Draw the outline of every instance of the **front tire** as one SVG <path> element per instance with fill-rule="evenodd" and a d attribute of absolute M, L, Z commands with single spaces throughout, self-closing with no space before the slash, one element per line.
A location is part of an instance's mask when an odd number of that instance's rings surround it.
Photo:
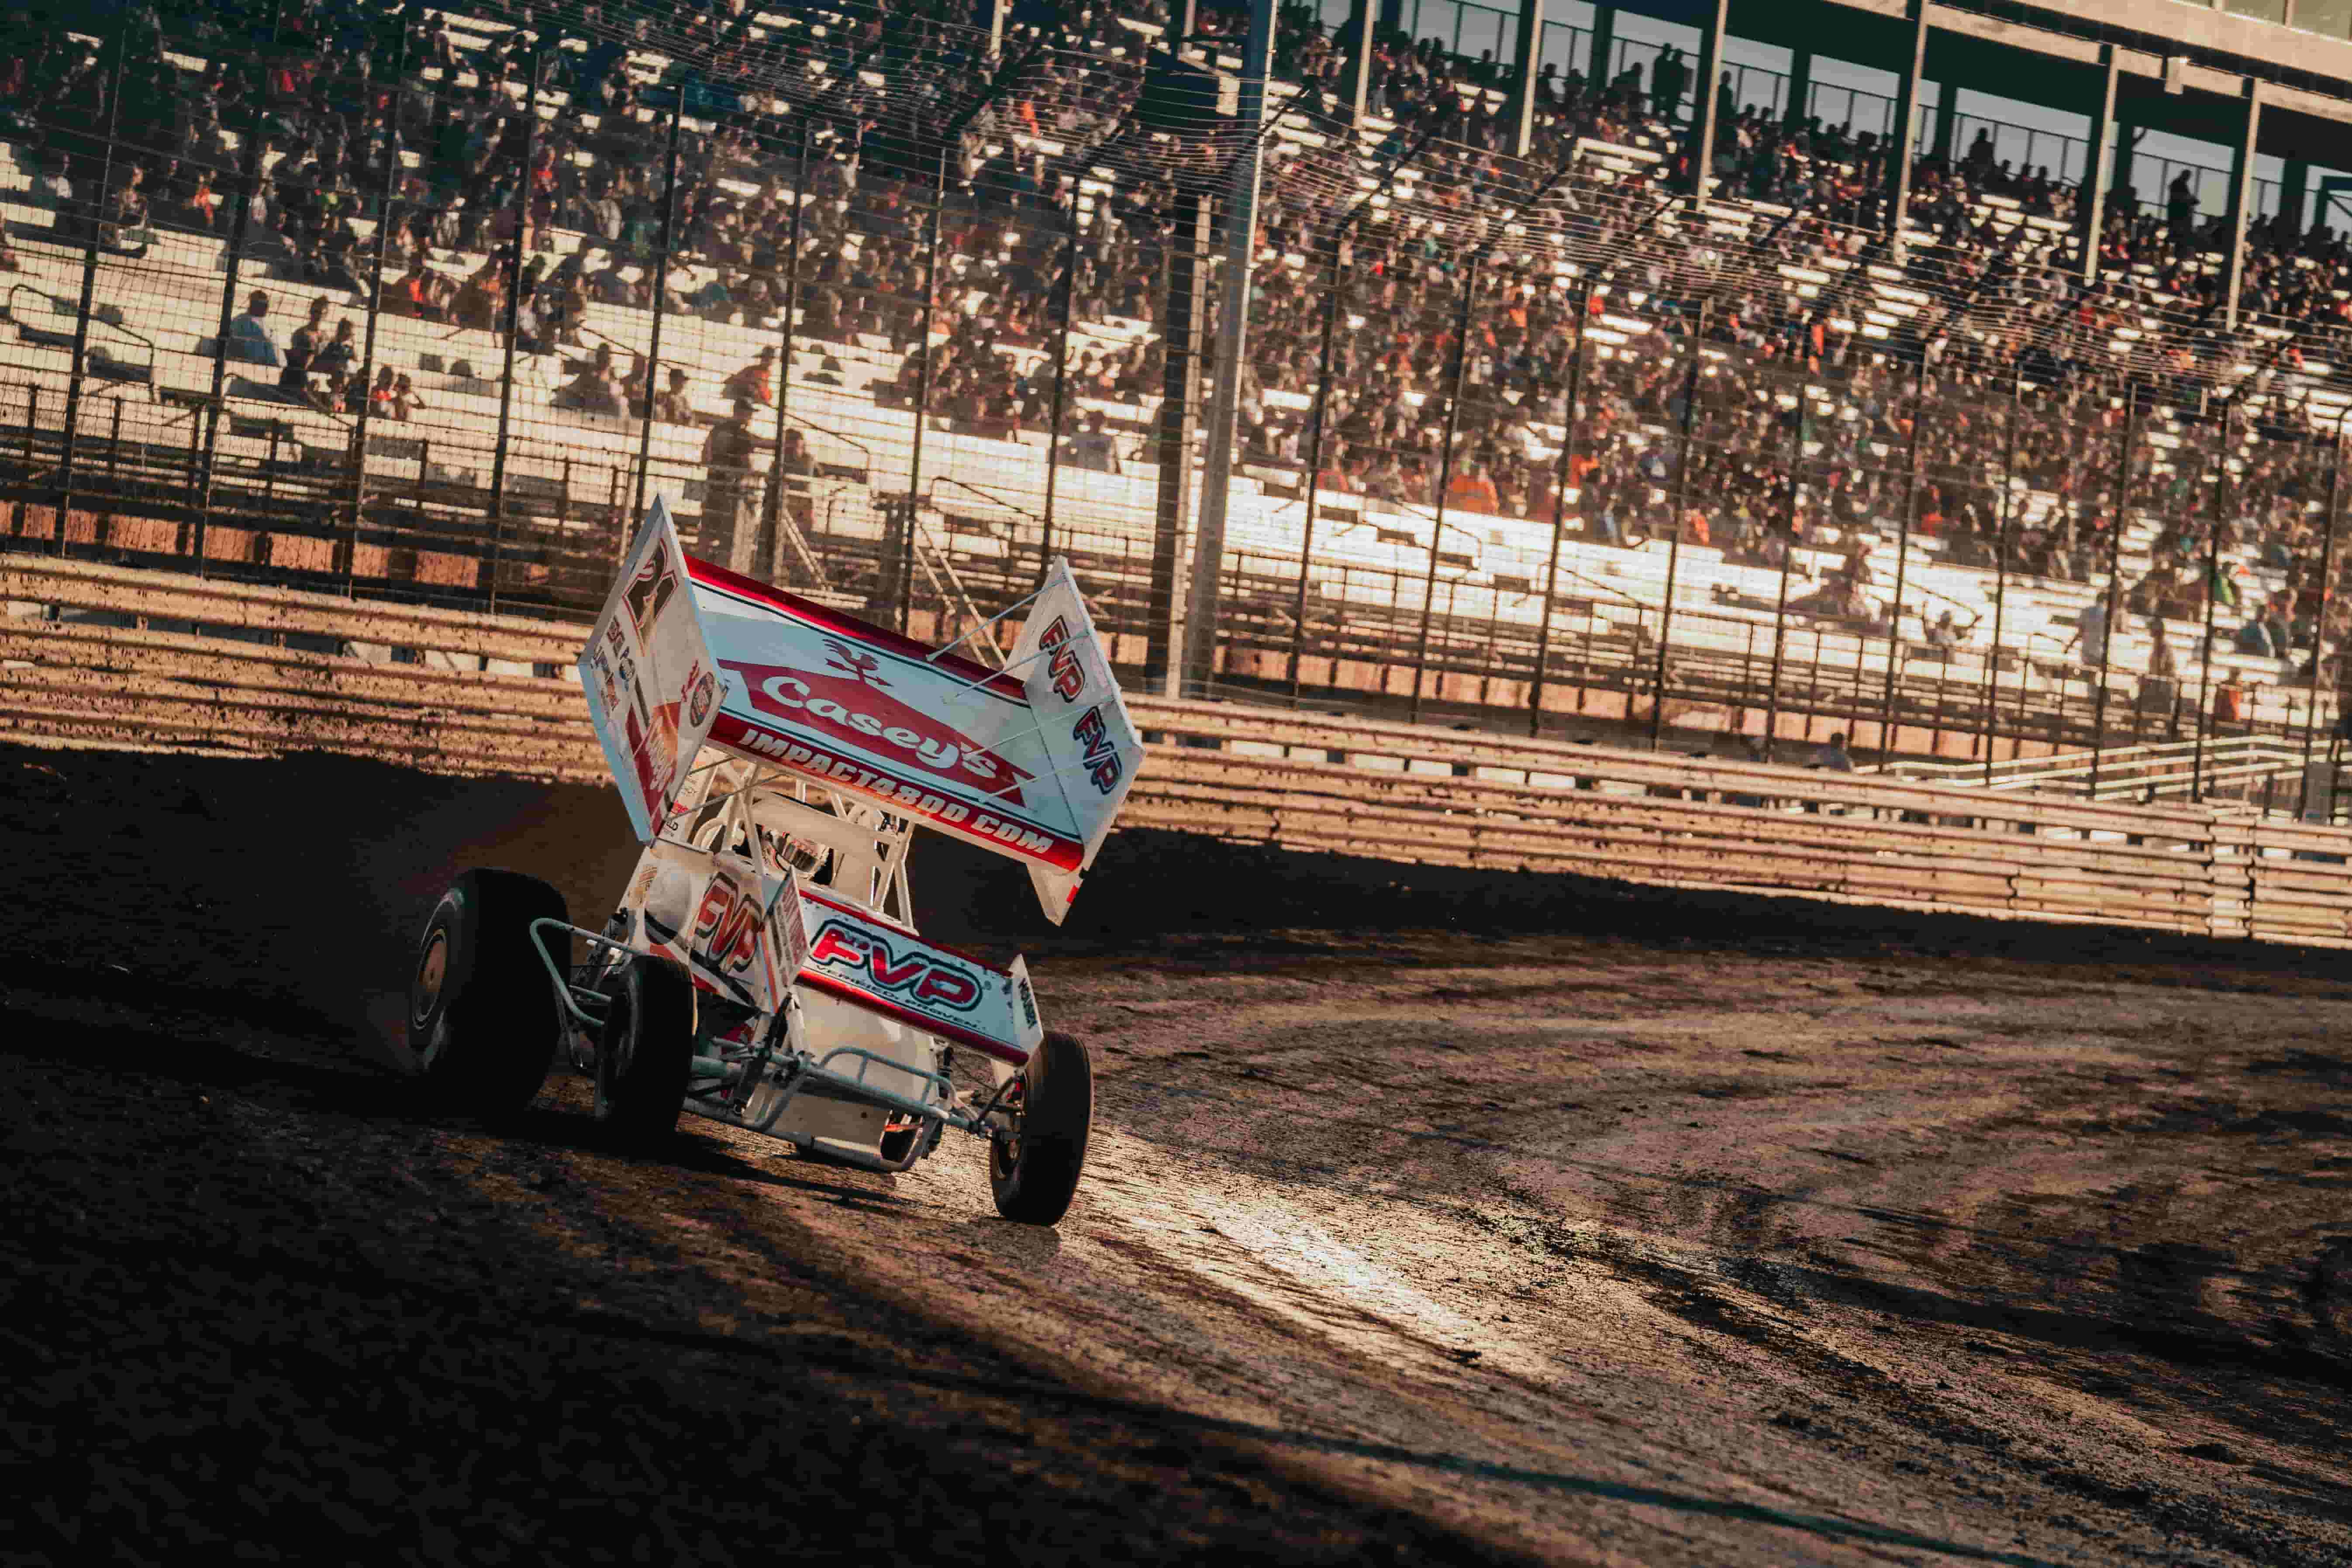
<path fill-rule="evenodd" d="M 687 972 L 673 961 L 643 954 L 632 958 L 611 984 L 607 1013 L 597 1051 L 594 1117 L 618 1142 L 633 1147 L 654 1143 L 674 1132 L 689 1086 L 698 1022 L 696 992 Z"/>
<path fill-rule="evenodd" d="M 1000 1215 L 1019 1224 L 1055 1225 L 1070 1205 L 1084 1168 L 1091 1125 L 1093 1089 L 1090 1061 L 1082 1042 L 1066 1034 L 1048 1033 L 1024 1069 L 1019 1089 L 1020 1115 L 1017 1137 L 991 1141 L 989 1156 L 992 1194 Z"/>
<path fill-rule="evenodd" d="M 438 1108 L 491 1118 L 512 1116 L 530 1105 L 543 1082 L 562 1031 L 562 1016 L 548 972 L 531 938 L 532 923 L 544 918 L 569 924 L 562 895 L 540 879 L 506 870 L 473 869 L 460 874 L 436 905 L 419 941 L 405 1035 L 426 1098 Z M 558 963 L 569 963 L 568 936 Z"/>

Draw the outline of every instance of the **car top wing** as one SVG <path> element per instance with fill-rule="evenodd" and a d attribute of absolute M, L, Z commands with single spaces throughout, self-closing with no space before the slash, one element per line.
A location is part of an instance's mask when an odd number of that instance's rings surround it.
<path fill-rule="evenodd" d="M 1117 815 L 1142 752 L 1068 566 L 1057 558 L 1034 601 L 1012 667 L 996 671 L 692 557 L 686 558 L 698 621 L 720 679 L 710 742 L 737 754 L 819 780 L 836 790 L 1027 864 L 1047 917 L 1058 922 Z"/>
<path fill-rule="evenodd" d="M 689 583 L 688 566 L 664 500 L 655 499 L 576 665 L 596 734 L 639 843 L 650 844 L 670 815 L 696 757 L 718 716 L 718 678 Z"/>

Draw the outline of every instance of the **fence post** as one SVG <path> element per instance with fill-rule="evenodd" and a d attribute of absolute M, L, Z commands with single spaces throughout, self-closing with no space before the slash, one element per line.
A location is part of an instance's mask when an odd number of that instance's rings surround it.
<path fill-rule="evenodd" d="M 1674 601 L 1688 491 L 1696 407 L 1706 330 L 1709 320 L 1710 302 L 1702 300 L 1693 330 L 1689 332 L 1675 491 L 1670 525 L 1668 563 L 1662 604 L 1662 616 L 1654 676 L 1650 731 L 1651 747 L 1654 752 L 1661 746 Z M 1702 91 L 1713 92 L 1713 84 L 1702 84 Z"/>
<path fill-rule="evenodd" d="M 1572 343 L 1569 382 L 1563 420 L 1563 439 L 1558 463 L 1547 574 L 1540 611 L 1538 647 L 1529 695 L 1529 736 L 1534 739 L 1540 736 L 1543 692 L 1548 665 L 1553 609 L 1565 519 L 1566 493 L 1574 477 L 1573 465 L 1577 443 L 1577 413 L 1582 392 L 1586 328 L 1594 297 L 1593 286 L 1588 279 L 1580 293 Z"/>
<path fill-rule="evenodd" d="M 2021 411 L 2021 376 L 2012 365 L 2011 402 L 2005 437 L 2005 453 L 2001 471 L 2000 513 L 1996 543 L 1996 588 L 1993 628 L 1986 657 L 1986 683 L 1984 690 L 1984 783 L 1989 788 L 1994 780 L 1994 747 L 1998 717 L 1999 660 L 2004 625 L 2011 518 L 2015 490 L 2014 473 L 2017 429 Z"/>
<path fill-rule="evenodd" d="M 800 258 L 808 184 L 808 166 L 812 131 L 806 113 L 800 115 L 795 166 L 793 208 L 788 227 L 785 290 L 782 304 L 778 350 L 780 362 L 775 385 L 774 425 L 771 461 L 766 548 L 758 553 L 772 572 L 780 574 L 785 533 L 786 484 L 783 447 L 794 351 L 793 335 L 798 301 Z"/>
<path fill-rule="evenodd" d="M 1897 572 L 1889 618 L 1887 658 L 1879 741 L 1879 764 L 1883 769 L 1891 760 L 1898 678 L 1902 661 L 1901 624 L 1910 543 L 1918 509 L 1917 497 L 1920 478 L 1922 437 L 1926 411 L 1923 360 L 1914 366 L 1913 427 L 1910 435 L 1905 503 L 1898 545 Z"/>
<path fill-rule="evenodd" d="M 61 442 L 56 553 L 65 554 L 74 486 L 78 428 L 86 382 L 88 342 L 100 242 L 111 185 L 120 108 L 125 74 L 128 25 L 119 23 L 114 31 L 97 200 L 89 205 L 87 242 L 84 248 Z"/>
<path fill-rule="evenodd" d="M 681 78 L 677 87 L 667 151 L 665 190 L 654 286 L 645 390 L 646 402 L 641 433 L 633 513 L 641 518 L 646 506 L 654 409 L 661 371 L 660 359 L 661 329 L 667 299 L 668 268 L 672 251 L 677 205 L 678 150 L 688 78 Z M 625 539 L 634 533 L 633 526 L 624 525 Z"/>
<path fill-rule="evenodd" d="M 1800 539 L 1797 521 L 1801 492 L 1808 392 L 1806 383 L 1801 378 L 1797 384 L 1797 408 L 1792 411 L 1790 463 L 1789 512 L 1776 604 L 1763 760 L 1772 762 L 1778 740 L 1778 718 L 1785 643 L 1785 621 L 1793 558 Z"/>
<path fill-rule="evenodd" d="M 502 327 L 505 338 L 502 377 L 491 485 L 492 534 L 488 571 L 489 608 L 495 614 L 506 511 L 508 456 L 513 400 L 524 239 L 530 225 L 531 169 L 538 126 L 538 103 L 543 57 L 541 42 L 534 40 L 524 103 L 524 132 L 520 171 L 514 200 L 514 232 L 508 259 Z M 648 370 L 648 430 L 650 426 L 655 375 Z"/>
<path fill-rule="evenodd" d="M 1466 346 L 1480 265 L 1484 255 L 1483 247 L 1467 258 L 1462 287 L 1446 417 L 1442 441 L 1440 468 L 1433 498 L 1434 510 L 1415 664 L 1413 690 L 1409 709 L 1409 721 L 1417 723 L 1421 716 L 1433 621 L 1435 578 L 1445 523 L 1446 499 L 1450 484 L 1466 363 Z"/>
<path fill-rule="evenodd" d="M 2133 445 L 2136 434 L 2137 394 L 2128 377 L 2125 383 L 2125 415 L 2116 469 L 2116 494 L 2111 521 L 2107 589 L 2104 604 L 2104 632 L 2099 651 L 2097 691 L 2095 707 L 2093 746 L 2087 798 L 2096 801 L 2104 748 L 2105 730 L 2120 580 L 2122 543 L 2130 515 L 2129 494 Z"/>
<path fill-rule="evenodd" d="M 404 27 L 394 47 L 387 107 L 384 154 L 385 167 L 378 207 L 366 310 L 366 328 L 358 387 L 362 400 L 354 422 L 351 514 L 352 535 L 346 564 L 346 593 L 356 597 L 356 559 L 363 515 L 368 434 L 372 415 L 378 325 L 382 309 L 382 285 L 401 173 L 400 122 L 407 36 Z"/>
<path fill-rule="evenodd" d="M 2216 461 L 2211 516 L 2208 524 L 2207 578 L 2205 588 L 2196 729 L 2192 750 L 2191 804 L 2201 803 L 2209 716 L 2213 700 L 2210 677 L 2214 634 L 2215 607 L 2221 579 L 2220 532 L 2229 510 L 2231 419 L 2236 401 L 2232 395 L 2224 402 Z"/>
<path fill-rule="evenodd" d="M 2343 466 L 2343 425 L 2346 413 L 2352 413 L 2352 405 L 2338 413 L 2333 443 L 2320 576 L 2320 598 L 2314 623 L 2310 700 L 2307 710 L 2303 743 L 2303 779 L 2298 805 L 2298 817 L 2308 821 L 2310 811 L 2310 773 L 2319 699 L 2326 632 L 2332 595 L 2332 582 L 2338 513 L 2339 488 Z"/>
<path fill-rule="evenodd" d="M 216 476 L 221 418 L 225 411 L 227 342 L 233 323 L 242 254 L 249 236 L 252 207 L 257 192 L 268 93 L 268 73 L 265 66 L 243 150 L 244 174 L 236 192 L 236 210 L 224 261 L 225 278 L 218 317 L 205 437 L 199 476 L 194 542 L 199 578 L 207 572 L 207 536 Z"/>
<path fill-rule="evenodd" d="M 928 223 L 918 382 L 908 489 L 901 517 L 898 547 L 896 629 L 904 636 L 909 630 L 913 593 L 920 479 L 929 401 L 935 368 L 931 340 L 936 312 L 938 269 L 949 160 L 957 142 L 944 141 L 936 156 L 932 202 Z"/>
<path fill-rule="evenodd" d="M 1074 310 L 1074 295 L 1082 182 L 1074 174 L 1067 214 L 1064 264 L 1058 281 L 1059 320 L 1055 333 L 1055 358 L 1047 444 L 1045 482 L 1038 580 L 1041 586 L 1051 563 L 1057 495 L 1058 449 L 1066 403 L 1066 385 Z M 1312 498 L 1309 492 L 1309 528 L 1311 531 Z"/>

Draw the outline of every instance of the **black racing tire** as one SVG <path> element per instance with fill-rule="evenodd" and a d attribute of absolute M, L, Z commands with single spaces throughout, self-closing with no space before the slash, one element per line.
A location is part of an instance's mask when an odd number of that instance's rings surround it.
<path fill-rule="evenodd" d="M 1093 1089 L 1090 1060 L 1081 1041 L 1066 1034 L 1048 1032 L 1023 1071 L 1019 1088 L 1018 1136 L 990 1141 L 989 1171 L 992 1196 L 999 1212 L 1006 1220 L 1051 1226 L 1063 1217 L 1071 1204 L 1084 1169 L 1091 1126 Z"/>
<path fill-rule="evenodd" d="M 607 1014 L 598 1045 L 593 1117 L 615 1141 L 629 1146 L 652 1145 L 674 1134 L 690 1082 L 698 1016 L 696 991 L 685 969 L 673 961 L 641 953 L 630 959 L 608 986 Z"/>
<path fill-rule="evenodd" d="M 569 923 L 565 900 L 556 889 L 533 877 L 500 869 L 470 869 L 459 875 L 439 900 L 419 940 L 409 999 L 406 1040 L 425 1097 L 435 1108 L 493 1119 L 513 1116 L 530 1105 L 545 1079 L 562 1031 L 563 1015 L 549 973 L 530 936 L 532 922 L 544 918 Z M 566 936 L 557 963 L 568 967 L 570 952 Z"/>

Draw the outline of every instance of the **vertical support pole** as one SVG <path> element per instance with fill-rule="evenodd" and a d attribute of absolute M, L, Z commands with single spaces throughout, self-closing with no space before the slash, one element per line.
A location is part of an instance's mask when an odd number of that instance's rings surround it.
<path fill-rule="evenodd" d="M 1351 0 L 1351 24 L 1355 31 L 1354 43 L 1347 58 L 1339 85 L 1339 114 L 1350 129 L 1360 127 L 1367 110 L 1370 69 L 1376 36 L 1370 0 Z"/>
<path fill-rule="evenodd" d="M 217 322 L 205 436 L 197 487 L 194 542 L 198 576 L 205 576 L 207 568 L 207 538 L 217 470 L 217 449 L 226 394 L 227 342 L 234 320 L 242 255 L 249 236 L 252 206 L 259 177 L 265 110 L 257 93 L 242 150 L 243 174 L 236 195 L 236 209 L 224 258 L 225 278 Z M 59 517 L 61 538 L 65 521 Z"/>
<path fill-rule="evenodd" d="M 1994 745 L 1998 715 L 1999 680 L 1999 659 L 2004 629 L 2006 592 L 2011 547 L 2016 441 L 2021 412 L 2021 381 L 2012 374 L 2012 397 L 2005 435 L 2005 454 L 2001 470 L 2002 491 L 1996 549 L 1996 589 L 1993 628 L 1986 655 L 1986 683 L 1984 690 L 1984 784 L 1990 788 L 1994 779 Z"/>
<path fill-rule="evenodd" d="M 772 443 L 768 514 L 764 527 L 765 547 L 756 557 L 768 563 L 771 573 L 777 574 L 782 558 L 787 501 L 783 451 L 794 349 L 793 337 L 798 304 L 799 274 L 812 132 L 808 115 L 801 113 L 799 119 L 793 188 L 794 203 L 787 234 L 787 268 L 777 348 L 780 358 L 775 389 L 774 428 Z"/>
<path fill-rule="evenodd" d="M 2263 98 L 2263 83 L 2250 77 L 2243 84 L 2243 115 L 2242 132 L 2232 155 L 2228 216 L 2229 239 L 2225 258 L 2222 300 L 2224 330 L 2231 332 L 2239 329 L 2240 300 L 2245 271 L 2248 231 L 2252 217 L 2255 158 Z"/>
<path fill-rule="evenodd" d="M 2099 54 L 2103 86 L 2091 120 L 2091 133 L 2076 223 L 2080 279 L 2086 289 L 2097 281 L 2105 213 L 2112 186 L 2118 70 L 2117 51 L 2113 45 L 2101 45 Z"/>
<path fill-rule="evenodd" d="M 1294 630 L 1287 670 L 1294 707 L 1299 702 L 1303 686 L 1303 653 L 1309 598 L 1311 563 L 1330 392 L 1335 378 L 1332 359 L 1341 295 L 1340 256 L 1348 225 L 1344 218 L 1332 231 L 1323 303 L 1317 389 L 1310 421 L 1307 471 L 1303 486 L 1305 510 L 1293 609 Z"/>
<path fill-rule="evenodd" d="M 1612 61 L 1615 51 L 1615 27 L 1618 9 L 1615 5 L 1596 3 L 1593 7 L 1593 26 L 1586 72 L 1591 89 L 1596 92 L 1606 89 L 1613 73 Z"/>
<path fill-rule="evenodd" d="M 110 189 L 126 64 L 128 23 L 118 22 L 112 40 L 97 200 L 89 205 L 61 440 L 56 541 L 58 553 L 65 552 L 74 489 L 79 427 L 87 376 L 88 338 L 94 297 L 100 238 Z"/>
<path fill-rule="evenodd" d="M 1066 388 L 1074 312 L 1075 270 L 1076 266 L 1081 192 L 1079 180 L 1074 174 L 1067 212 L 1063 266 L 1058 280 L 1059 308 L 1055 336 L 1055 360 L 1047 446 L 1044 513 L 1037 582 L 1042 586 L 1052 558 L 1057 499 L 1058 452 L 1066 402 Z"/>
<path fill-rule="evenodd" d="M 1814 56 L 1811 49 L 1792 50 L 1790 69 L 1787 80 L 1787 100 L 1783 106 L 1781 117 L 1784 124 L 1801 124 L 1808 117 Z"/>
<path fill-rule="evenodd" d="M 640 518 L 646 508 L 654 407 L 661 374 L 660 355 L 663 319 L 667 309 L 669 263 L 673 247 L 677 190 L 677 166 L 686 89 L 686 79 L 680 79 L 673 106 L 667 153 L 662 222 L 660 226 L 646 364 L 646 394 L 647 404 L 642 426 L 633 512 Z M 634 522 L 624 524 L 624 538 L 635 533 Z"/>
<path fill-rule="evenodd" d="M 2303 741 L 2303 786 L 2297 815 L 2307 821 L 2310 815 L 2309 781 L 2321 685 L 2326 630 L 2331 604 L 2344 451 L 2343 416 L 2340 412 L 2333 442 L 2320 576 L 2320 599 L 2315 616 L 2310 689 Z"/>
<path fill-rule="evenodd" d="M 2093 749 L 2088 787 L 2090 799 L 2097 799 L 2105 736 L 2105 729 L 2120 585 L 2122 545 L 2130 515 L 2130 484 L 2137 400 L 2136 385 L 2127 378 L 2124 384 L 2125 416 L 2116 466 L 2116 494 L 2110 527 L 2107 586 L 2105 601 L 2105 630 L 2098 668 L 2098 688 L 2095 703 Z"/>
<path fill-rule="evenodd" d="M 1777 728 L 1785 644 L 1785 620 L 1794 554 L 1799 542 L 1797 521 L 1800 503 L 1808 392 L 1801 379 L 1797 385 L 1797 407 L 1793 412 L 1790 435 L 1788 533 L 1780 576 L 1775 612 L 1771 665 L 1768 690 L 1764 760 L 1771 762 L 1778 739 Z"/>
<path fill-rule="evenodd" d="M 1886 151 L 1888 162 L 1886 187 L 1889 193 L 1885 211 L 1885 231 L 1894 242 L 1894 254 L 1900 257 L 1912 185 L 1919 90 L 1928 37 L 1927 0 L 1906 0 L 1906 19 L 1910 28 L 1910 41 L 1899 79 L 1892 139 L 1894 143 Z"/>
<path fill-rule="evenodd" d="M 404 27 L 399 30 L 388 86 L 383 176 L 379 195 L 366 308 L 366 324 L 359 384 L 361 403 L 354 419 L 351 508 L 351 540 L 346 564 L 346 595 L 355 596 L 356 559 L 364 507 L 367 445 L 372 416 L 378 326 L 382 311 L 383 275 L 385 268 L 402 166 L 399 153 L 399 132 L 407 35 Z"/>
<path fill-rule="evenodd" d="M 1902 631 L 1903 600 L 1907 582 L 1908 553 L 1918 509 L 1918 496 L 1922 455 L 1922 439 L 1926 412 L 1923 362 L 1914 366 L 1912 420 L 1906 468 L 1906 497 L 1899 540 L 1895 593 L 1890 608 L 1886 668 L 1880 725 L 1878 758 L 1882 769 L 1891 760 L 1897 685 L 1902 661 Z"/>
<path fill-rule="evenodd" d="M 1934 122 L 1931 137 L 1930 153 L 1936 159 L 1948 165 L 1952 159 L 1957 131 L 1958 100 L 1961 89 L 1953 82 L 1938 82 Z"/>
<path fill-rule="evenodd" d="M 2220 532 L 2230 513 L 2232 419 L 2235 397 L 2224 403 L 2217 456 L 2211 513 L 2208 530 L 2207 575 L 2200 652 L 2197 721 L 2192 753 L 2191 804 L 2201 803 L 2204 763 L 2209 721 L 2213 704 L 2211 672 L 2216 605 L 2220 582 Z"/>
<path fill-rule="evenodd" d="M 1511 89 L 1505 112 L 1508 153 L 1515 158 L 1523 161 L 1529 155 L 1533 131 L 1535 95 L 1545 0 L 1519 0 L 1515 41 L 1517 73 Z M 1717 0 L 1718 18 L 1727 0 Z"/>
<path fill-rule="evenodd" d="M 1567 503 L 1566 495 L 1573 478 L 1573 464 L 1577 447 L 1578 409 L 1581 398 L 1585 354 L 1585 333 L 1594 293 L 1592 284 L 1587 280 L 1580 293 L 1563 421 L 1563 438 L 1556 475 L 1550 539 L 1535 665 L 1529 694 L 1529 734 L 1532 739 L 1540 736 L 1543 695 L 1550 643 L 1552 612 L 1555 600 Z"/>
<path fill-rule="evenodd" d="M 524 129 L 520 173 L 516 190 L 512 249 L 508 260 L 501 326 L 504 336 L 502 379 L 491 479 L 492 538 L 488 568 L 489 608 L 495 613 L 506 515 L 506 480 L 513 400 L 523 247 L 530 217 L 531 165 L 538 127 L 538 101 L 543 58 L 541 44 L 534 42 L 524 104 Z M 656 374 L 649 368 L 647 387 L 649 431 Z"/>
<path fill-rule="evenodd" d="M 1180 573 L 1192 500 L 1192 457 L 1198 416 L 1198 343 L 1206 307 L 1206 252 L 1210 240 L 1208 200 L 1197 192 L 1179 189 L 1171 239 L 1163 341 L 1166 346 L 1156 452 L 1158 470 L 1154 547 L 1148 602 L 1146 659 L 1148 689 L 1160 696 L 1177 695 L 1181 666 Z"/>
<path fill-rule="evenodd" d="M 1233 476 L 1235 426 L 1249 315 L 1260 174 L 1259 139 L 1275 26 L 1274 0 L 1253 0 L 1234 133 L 1244 139 L 1222 212 L 1226 245 L 1218 321 L 1217 375 L 1205 445 L 1202 489 L 1189 590 L 1181 676 L 1188 689 L 1204 693 L 1213 676 L 1221 616 L 1221 579 Z"/>
<path fill-rule="evenodd" d="M 937 357 L 931 342 L 936 319 L 938 274 L 949 162 L 956 143 L 952 142 L 941 145 L 936 160 L 932 200 L 928 225 L 917 394 L 908 487 L 898 541 L 896 629 L 904 636 L 910 625 L 920 500 L 919 492 L 929 394 L 934 381 Z"/>
<path fill-rule="evenodd" d="M 992 61 L 1001 57 L 1003 36 L 1010 0 L 990 0 L 990 12 L 988 57 Z"/>
<path fill-rule="evenodd" d="M 1651 748 L 1654 751 L 1661 746 L 1668 667 L 1668 658 L 1685 514 L 1687 507 L 1696 397 L 1711 302 L 1702 301 L 1694 329 L 1689 334 L 1674 510 L 1670 523 L 1668 563 L 1662 603 L 1662 616 L 1655 665 L 1650 731 Z"/>
<path fill-rule="evenodd" d="M 2307 160 L 2291 156 L 2283 160 L 2278 205 L 2278 211 L 2291 221 L 2299 233 L 2305 226 L 2309 201 L 2309 176 L 2311 165 Z"/>
<path fill-rule="evenodd" d="M 1694 104 L 1691 151 L 1692 182 L 1689 205 L 1694 213 L 1703 212 L 1712 176 L 1712 160 L 1720 128 L 1717 122 L 1717 79 L 1722 69 L 1729 0 L 1710 0 L 1708 19 L 1701 30 L 1701 47 L 1697 75 L 1697 101 Z"/>
<path fill-rule="evenodd" d="M 1441 551 L 1466 365 L 1466 343 L 1483 251 L 1473 252 L 1465 266 L 1456 326 L 1456 340 L 1449 384 L 1447 413 L 1442 439 L 1440 469 L 1433 500 L 1434 508 L 1409 716 L 1410 722 L 1420 721 L 1433 623 L 1435 577 Z"/>

